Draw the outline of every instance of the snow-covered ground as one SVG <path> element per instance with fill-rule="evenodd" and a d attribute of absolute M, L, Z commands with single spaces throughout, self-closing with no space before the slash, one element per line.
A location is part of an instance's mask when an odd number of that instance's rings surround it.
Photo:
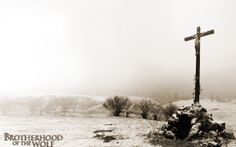
<path fill-rule="evenodd" d="M 20 117 L 4 116 L 0 116 L 0 133 L 1 131 L 0 146 L 3 147 L 13 147 L 12 142 L 4 141 L 3 133 L 8 133 L 14 135 L 42 134 L 48 135 L 61 134 L 65 138 L 61 141 L 55 142 L 55 147 L 100 147 L 107 146 L 105 147 L 116 146 L 150 146 L 145 139 L 144 135 L 148 133 L 154 126 L 159 126 L 163 123 L 155 121 L 148 121 L 141 119 L 128 118 L 108 117 Z M 94 131 L 99 130 L 110 130 L 114 130 L 107 134 L 112 135 L 118 136 L 118 139 L 107 143 L 105 143 L 101 140 L 94 138 L 95 134 Z"/>
<path fill-rule="evenodd" d="M 151 146 L 145 138 L 147 137 L 143 136 L 150 131 L 155 129 L 161 126 L 165 122 L 161 122 L 136 118 L 109 117 L 103 116 L 97 116 L 63 117 L 59 117 L 39 116 L 35 117 L 25 116 L 0 116 L 0 147 L 18 147 L 12 145 L 12 142 L 4 141 L 4 133 L 8 133 L 14 135 L 27 135 L 31 134 L 40 135 L 51 135 L 60 134 L 64 137 L 62 141 L 55 142 L 55 147 L 121 147 L 133 146 L 140 147 L 145 147 Z M 217 121 L 222 121 L 226 122 L 227 127 L 230 127 L 236 135 L 236 103 L 232 102 L 220 102 L 208 100 L 201 100 L 201 104 L 211 113 L 213 113 L 213 118 Z M 118 138 L 110 142 L 105 142 L 94 137 L 97 133 L 93 132 L 98 130 L 113 130 L 110 132 L 105 132 L 106 135 L 113 135 Z M 189 105 L 192 103 L 190 99 L 186 101 L 179 101 L 175 103 L 178 105 Z M 228 146 L 232 147 L 236 147 L 236 143 L 233 142 Z"/>

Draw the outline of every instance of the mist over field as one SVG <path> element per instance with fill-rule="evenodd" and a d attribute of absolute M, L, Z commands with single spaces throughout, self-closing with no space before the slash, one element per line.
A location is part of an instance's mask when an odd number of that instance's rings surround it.
<path fill-rule="evenodd" d="M 194 84 L 195 58 L 194 41 L 184 42 L 184 37 L 195 34 L 197 26 L 201 26 L 202 31 L 215 30 L 215 35 L 204 37 L 201 41 L 201 85 L 203 97 L 213 97 L 223 99 L 234 99 L 236 95 L 235 87 L 236 79 L 234 75 L 236 74 L 235 53 L 236 44 L 234 40 L 236 19 L 232 16 L 235 11 L 235 1 L 212 0 L 208 1 L 201 0 L 196 2 L 187 0 L 179 1 L 169 0 L 165 1 L 161 0 L 145 2 L 140 0 L 128 0 L 114 1 L 106 0 L 98 1 L 94 0 L 82 1 L 73 0 L 69 1 L 46 0 L 21 2 L 16 0 L 0 1 L 0 38 L 1 42 L 0 47 L 0 95 L 6 96 L 14 94 L 19 96 L 31 93 L 42 93 L 46 94 L 63 93 L 100 96 L 124 95 L 131 96 L 167 98 L 191 98 Z"/>

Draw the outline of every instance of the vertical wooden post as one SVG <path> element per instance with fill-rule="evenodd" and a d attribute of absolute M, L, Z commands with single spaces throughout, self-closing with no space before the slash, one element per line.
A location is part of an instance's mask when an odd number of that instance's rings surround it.
<path fill-rule="evenodd" d="M 195 42 L 196 58 L 196 66 L 195 81 L 195 91 L 194 104 L 195 104 L 199 103 L 200 91 L 200 27 L 197 27 L 197 32 Z"/>

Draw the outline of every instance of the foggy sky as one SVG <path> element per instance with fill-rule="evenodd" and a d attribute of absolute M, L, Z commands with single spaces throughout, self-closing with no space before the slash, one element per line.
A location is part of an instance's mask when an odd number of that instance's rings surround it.
<path fill-rule="evenodd" d="M 165 94 L 170 95 L 191 95 L 194 88 L 195 56 L 194 41 L 184 42 L 184 37 L 196 34 L 196 26 L 201 26 L 202 32 L 215 28 L 215 34 L 201 38 L 201 80 L 202 96 L 216 96 L 235 97 L 236 76 L 236 43 L 235 39 L 236 29 L 236 2 L 232 0 L 162 0 L 150 0 L 146 1 L 140 0 L 61 0 L 28 0 L 22 1 L 14 0 L 0 1 L 0 94 L 40 92 L 45 93 L 66 93 L 96 95 L 113 95 L 158 96 Z"/>

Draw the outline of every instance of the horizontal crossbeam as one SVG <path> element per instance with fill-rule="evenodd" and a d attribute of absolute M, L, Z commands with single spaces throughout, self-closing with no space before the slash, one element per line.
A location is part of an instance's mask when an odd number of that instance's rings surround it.
<path fill-rule="evenodd" d="M 209 31 L 201 33 L 200 36 L 201 37 L 203 37 L 209 35 L 214 34 L 214 30 L 209 30 Z M 183 39 L 186 41 L 192 40 L 196 38 L 197 34 L 190 36 Z"/>
<path fill-rule="evenodd" d="M 202 33 L 201 32 L 201 37 L 203 37 L 209 35 L 214 34 L 214 30 L 209 30 L 209 31 Z"/>
<path fill-rule="evenodd" d="M 192 40 L 196 38 L 196 35 L 192 35 L 194 36 L 190 36 L 183 39 L 186 41 Z"/>

